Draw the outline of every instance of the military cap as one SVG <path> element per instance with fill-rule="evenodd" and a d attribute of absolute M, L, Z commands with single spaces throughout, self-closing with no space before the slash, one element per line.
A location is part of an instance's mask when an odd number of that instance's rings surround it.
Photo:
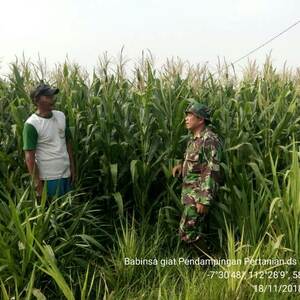
<path fill-rule="evenodd" d="M 195 116 L 199 117 L 203 117 L 205 120 L 210 121 L 210 109 L 205 105 L 194 101 L 190 103 L 185 111 L 185 113 L 189 113 L 189 112 L 194 114 Z"/>

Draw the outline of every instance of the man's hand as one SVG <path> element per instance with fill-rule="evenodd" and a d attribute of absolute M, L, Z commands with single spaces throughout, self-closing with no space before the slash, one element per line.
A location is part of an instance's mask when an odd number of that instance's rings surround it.
<path fill-rule="evenodd" d="M 40 197 L 42 196 L 43 188 L 43 182 L 40 178 L 39 176 L 39 172 L 37 164 L 35 162 L 35 156 L 36 150 L 25 150 L 25 161 L 29 172 L 32 176 L 33 178 L 34 186 L 38 196 Z"/>
<path fill-rule="evenodd" d="M 35 185 L 36 191 L 38 196 L 40 197 L 42 196 L 43 188 L 43 181 L 39 179 L 36 183 Z"/>
<path fill-rule="evenodd" d="M 208 213 L 208 206 L 204 205 L 200 203 L 196 203 L 196 205 L 197 213 L 202 214 L 204 215 Z"/>
<path fill-rule="evenodd" d="M 173 166 L 172 173 L 173 177 L 176 177 L 176 173 L 178 173 L 178 176 L 181 176 L 182 174 L 182 166 L 180 163 L 178 166 L 177 164 L 174 168 Z"/>

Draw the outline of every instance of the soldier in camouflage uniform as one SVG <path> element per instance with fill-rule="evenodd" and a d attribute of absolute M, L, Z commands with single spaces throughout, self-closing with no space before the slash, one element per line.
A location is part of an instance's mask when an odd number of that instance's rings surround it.
<path fill-rule="evenodd" d="M 178 173 L 183 177 L 182 193 L 181 200 L 184 207 L 179 229 L 180 239 L 188 243 L 195 242 L 205 236 L 207 229 L 207 216 L 212 203 L 216 196 L 220 181 L 221 142 L 218 136 L 207 126 L 210 122 L 210 110 L 204 105 L 193 101 L 186 110 L 185 124 L 187 128 L 193 135 L 187 145 L 183 163 L 173 168 L 173 177 Z"/>

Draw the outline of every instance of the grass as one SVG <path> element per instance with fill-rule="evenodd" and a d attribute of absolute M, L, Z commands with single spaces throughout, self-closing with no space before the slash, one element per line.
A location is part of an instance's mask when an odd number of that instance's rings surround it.
<path fill-rule="evenodd" d="M 268 58 L 260 70 L 255 64 L 249 64 L 242 78 L 237 79 L 235 74 L 230 75 L 230 67 L 220 69 L 218 76 L 212 76 L 207 68 L 187 68 L 179 61 L 170 61 L 160 70 L 155 70 L 150 61 L 144 58 L 131 77 L 126 75 L 123 61 L 114 70 L 105 56 L 90 78 L 80 66 L 66 62 L 49 71 L 43 64 L 34 64 L 24 59 L 11 65 L 11 72 L 0 80 L 0 246 L 0 285 L 3 299 L 103 299 L 288 299 L 297 297 L 296 293 L 256 292 L 255 285 L 299 284 L 297 273 L 299 262 L 300 179 L 299 166 L 299 105 L 300 81 L 299 72 L 276 71 Z M 171 168 L 182 156 L 188 136 L 182 122 L 185 108 L 190 97 L 208 104 L 212 108 L 214 129 L 222 136 L 225 144 L 222 163 L 224 179 L 211 221 L 212 235 L 211 241 L 212 257 L 217 259 L 293 259 L 298 265 L 271 265 L 253 264 L 221 265 L 215 267 L 179 264 L 179 258 L 198 258 L 202 253 L 179 242 L 177 231 L 182 207 L 180 201 L 180 179 L 171 177 Z M 76 188 L 73 192 L 50 203 L 43 197 L 41 202 L 37 201 L 25 167 L 21 135 L 23 124 L 34 108 L 28 97 L 29 90 L 42 78 L 60 88 L 56 107 L 67 114 L 71 130 L 78 177 Z M 125 258 L 156 259 L 157 265 L 125 265 Z M 275 271 L 288 272 L 289 276 L 274 278 Z M 240 274 L 224 278 L 225 274 Z"/>

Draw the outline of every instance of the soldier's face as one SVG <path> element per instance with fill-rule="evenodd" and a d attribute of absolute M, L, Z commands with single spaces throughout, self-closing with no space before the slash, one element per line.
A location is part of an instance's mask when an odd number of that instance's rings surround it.
<path fill-rule="evenodd" d="M 192 131 L 201 127 L 204 122 L 204 119 L 196 116 L 192 113 L 188 112 L 189 113 L 186 113 L 185 121 L 185 125 L 187 129 Z"/>

